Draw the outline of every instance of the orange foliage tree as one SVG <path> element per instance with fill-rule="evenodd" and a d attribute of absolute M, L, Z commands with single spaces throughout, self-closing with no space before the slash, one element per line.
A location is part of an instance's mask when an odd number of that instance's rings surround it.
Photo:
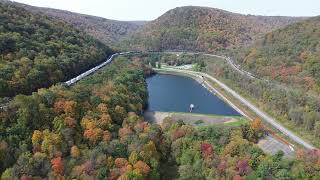
<path fill-rule="evenodd" d="M 61 157 L 57 157 L 51 160 L 52 168 L 55 174 L 59 175 L 63 175 L 64 167 L 63 162 Z"/>
<path fill-rule="evenodd" d="M 144 162 L 142 161 L 138 161 L 135 165 L 134 163 L 134 168 L 140 172 L 141 172 L 142 175 L 147 176 L 150 171 L 150 167 Z"/>

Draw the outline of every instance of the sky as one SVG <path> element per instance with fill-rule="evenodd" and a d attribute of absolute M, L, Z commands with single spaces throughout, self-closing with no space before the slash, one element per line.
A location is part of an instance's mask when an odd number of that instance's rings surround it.
<path fill-rule="evenodd" d="M 36 6 L 53 8 L 66 10 L 79 13 L 103 17 L 108 19 L 121 20 L 153 20 L 155 19 L 167 11 L 176 7 L 192 5 L 195 6 L 201 6 L 212 7 L 243 14 L 278 16 L 315 16 L 320 15 L 320 0 L 14 0 L 14 1 Z"/>

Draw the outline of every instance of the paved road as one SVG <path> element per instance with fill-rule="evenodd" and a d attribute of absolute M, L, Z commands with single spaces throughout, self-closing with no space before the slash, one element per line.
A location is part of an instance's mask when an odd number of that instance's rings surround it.
<path fill-rule="evenodd" d="M 237 64 L 229 57 L 217 55 L 204 53 L 198 52 L 187 52 L 169 51 L 163 51 L 162 53 L 168 53 L 173 54 L 182 53 L 192 55 L 203 55 L 213 57 L 220 58 L 226 60 L 226 61 L 230 66 L 232 68 L 238 72 L 243 75 L 245 75 L 252 79 L 258 79 L 266 81 L 268 81 L 268 80 L 260 78 L 259 78 L 251 73 L 245 70 L 241 69 L 240 65 Z M 158 52 L 160 53 L 162 52 Z"/>
<path fill-rule="evenodd" d="M 190 71 L 184 70 L 170 69 L 173 71 L 180 72 L 178 71 L 183 72 L 192 75 L 196 75 L 205 77 L 215 82 L 232 95 L 246 105 L 257 114 L 266 121 L 272 125 L 284 134 L 286 135 L 294 141 L 300 144 L 309 149 L 314 149 L 315 147 L 308 143 L 303 140 L 287 129 L 280 124 L 276 122 L 276 120 L 269 116 L 237 93 L 221 82 L 209 75 L 204 73 Z M 110 63 L 116 56 L 120 55 L 133 54 L 138 54 L 142 52 L 122 52 L 124 53 L 119 53 L 113 54 L 108 60 L 103 63 L 93 68 L 74 78 L 64 83 L 68 84 L 66 85 L 71 85 L 91 74 L 95 72 L 104 66 Z M 184 53 L 191 54 L 200 54 L 209 56 L 222 58 L 226 60 L 230 65 L 242 74 L 246 74 L 248 76 L 252 78 L 256 78 L 250 73 L 243 70 L 238 67 L 240 66 L 235 65 L 231 59 L 227 57 L 209 54 L 203 53 L 188 52 L 184 52 Z M 167 51 L 163 53 L 176 53 L 178 52 L 171 51 Z"/>
<path fill-rule="evenodd" d="M 297 136 L 289 130 L 284 127 L 280 124 L 273 118 L 268 115 L 264 112 L 262 111 L 250 102 L 241 96 L 223 83 L 219 81 L 213 77 L 207 74 L 203 73 L 184 70 L 170 69 L 173 71 L 183 72 L 192 75 L 202 76 L 207 78 L 215 82 L 225 90 L 231 94 L 240 101 L 247 106 L 258 115 L 267 122 L 269 123 L 281 132 L 297 143 L 303 145 L 305 148 L 310 149 L 315 149 L 315 147 L 305 141 Z M 115 57 L 119 55 L 132 54 L 138 54 L 141 52 L 126 52 L 122 53 L 117 53 L 111 56 L 107 61 L 96 67 L 66 82 L 69 86 L 70 85 L 87 76 L 93 73 L 102 67 L 110 63 L 113 59 Z M 228 57 L 209 54 L 203 53 L 187 52 L 183 52 L 183 53 L 195 55 L 195 54 L 199 54 L 208 56 L 221 58 L 226 60 L 230 66 L 242 74 L 246 75 L 251 78 L 257 78 L 249 72 L 246 71 L 241 69 L 239 65 L 237 65 Z M 162 53 L 178 53 L 180 52 L 170 51 L 166 51 Z"/>
<path fill-rule="evenodd" d="M 205 73 L 191 71 L 187 70 L 183 70 L 171 68 L 167 68 L 168 72 L 169 71 L 184 73 L 195 76 L 202 76 L 207 78 L 216 83 L 226 91 L 229 93 L 248 107 L 253 111 L 259 116 L 274 127 L 284 134 L 297 143 L 302 145 L 303 146 L 308 149 L 315 149 L 315 147 L 302 139 L 294 134 L 294 133 L 287 129 L 276 121 L 276 120 L 268 115 L 243 97 L 223 83 L 215 78 Z"/>

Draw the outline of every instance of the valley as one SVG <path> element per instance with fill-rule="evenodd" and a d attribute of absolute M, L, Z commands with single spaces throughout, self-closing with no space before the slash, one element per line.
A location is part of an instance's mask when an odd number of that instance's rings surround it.
<path fill-rule="evenodd" d="M 148 21 L 120 21 L 46 7 L 38 7 L 6 0 L 0 0 L 0 180 L 18 179 L 26 180 L 47 179 L 108 179 L 112 180 L 181 179 L 320 179 L 320 101 L 318 75 L 320 31 L 319 17 L 266 16 L 235 13 L 216 8 L 196 6 L 185 6 L 173 8 L 154 20 Z"/>

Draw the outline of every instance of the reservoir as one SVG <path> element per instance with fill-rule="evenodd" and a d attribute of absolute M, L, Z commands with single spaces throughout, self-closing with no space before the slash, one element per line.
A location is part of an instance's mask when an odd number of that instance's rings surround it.
<path fill-rule="evenodd" d="M 183 76 L 172 75 L 162 74 L 157 74 L 148 78 L 147 79 L 148 89 L 149 95 L 148 104 L 149 102 L 148 110 L 151 111 L 178 112 L 189 112 L 190 103 L 194 105 L 193 113 L 209 114 L 213 114 L 227 116 L 240 116 L 240 114 L 230 106 L 222 100 L 210 92 L 195 80 L 191 78 Z"/>

